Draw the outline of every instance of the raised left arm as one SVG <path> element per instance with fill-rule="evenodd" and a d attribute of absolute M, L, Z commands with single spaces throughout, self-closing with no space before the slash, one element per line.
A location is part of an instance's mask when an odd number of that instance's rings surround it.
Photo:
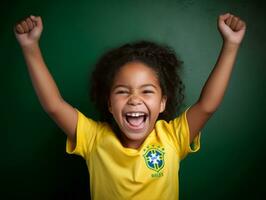
<path fill-rule="evenodd" d="M 191 106 L 187 112 L 187 118 L 189 126 L 190 132 L 190 142 L 192 142 L 199 132 L 204 126 L 208 120 L 213 114 L 217 109 L 221 103 L 228 85 L 232 71 L 239 47 L 244 36 L 246 28 L 245 22 L 239 18 L 231 14 L 227 13 L 227 14 L 219 16 L 218 21 L 218 28 L 222 36 L 223 40 L 223 45 L 219 57 L 201 92 L 201 94 L 198 100 L 195 104 Z"/>

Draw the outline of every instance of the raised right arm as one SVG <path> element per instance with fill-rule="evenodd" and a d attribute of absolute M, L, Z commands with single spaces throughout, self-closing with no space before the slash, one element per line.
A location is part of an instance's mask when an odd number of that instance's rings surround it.
<path fill-rule="evenodd" d="M 21 47 L 26 63 L 31 80 L 36 93 L 41 104 L 46 113 L 48 114 L 67 135 L 74 147 L 76 142 L 76 138 L 77 112 L 74 108 L 63 99 L 54 80 L 47 67 L 43 59 L 39 45 L 39 40 L 43 28 L 42 23 L 41 17 L 30 16 L 24 20 L 18 23 L 14 28 L 15 35 Z"/>

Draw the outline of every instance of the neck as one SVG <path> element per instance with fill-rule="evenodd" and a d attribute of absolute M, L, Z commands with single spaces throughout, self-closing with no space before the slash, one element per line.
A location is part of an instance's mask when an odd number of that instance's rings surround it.
<path fill-rule="evenodd" d="M 124 136 L 125 135 L 120 132 L 120 136 L 119 138 L 123 146 L 126 148 L 139 149 L 143 143 L 145 139 L 141 140 L 131 140 Z"/>
<path fill-rule="evenodd" d="M 143 143 L 145 139 L 144 139 L 140 141 L 135 140 L 131 140 L 124 136 L 124 135 L 121 131 L 117 124 L 115 123 L 113 123 L 112 126 L 113 131 L 115 132 L 118 137 L 118 138 L 123 146 L 124 147 L 126 148 L 139 149 L 142 144 Z"/>

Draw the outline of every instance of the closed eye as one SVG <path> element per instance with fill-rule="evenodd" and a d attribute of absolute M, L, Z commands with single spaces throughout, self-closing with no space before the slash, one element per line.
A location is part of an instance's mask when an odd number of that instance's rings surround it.
<path fill-rule="evenodd" d="M 116 94 L 128 94 L 129 92 L 125 90 L 119 90 L 114 93 Z"/>
<path fill-rule="evenodd" d="M 144 90 L 143 93 L 146 94 L 151 94 L 155 92 L 152 90 Z"/>

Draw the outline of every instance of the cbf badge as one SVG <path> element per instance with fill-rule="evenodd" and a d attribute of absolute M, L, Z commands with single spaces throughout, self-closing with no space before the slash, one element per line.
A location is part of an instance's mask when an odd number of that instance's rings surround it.
<path fill-rule="evenodd" d="M 164 158 L 165 153 L 164 152 L 164 148 L 160 148 L 160 146 L 156 145 L 151 145 L 144 149 L 144 154 L 143 156 L 145 160 L 146 166 L 150 169 L 156 171 L 154 172 L 158 172 L 156 174 L 152 174 L 152 177 L 158 177 L 163 176 L 163 173 L 159 173 L 163 168 L 165 163 Z"/>

